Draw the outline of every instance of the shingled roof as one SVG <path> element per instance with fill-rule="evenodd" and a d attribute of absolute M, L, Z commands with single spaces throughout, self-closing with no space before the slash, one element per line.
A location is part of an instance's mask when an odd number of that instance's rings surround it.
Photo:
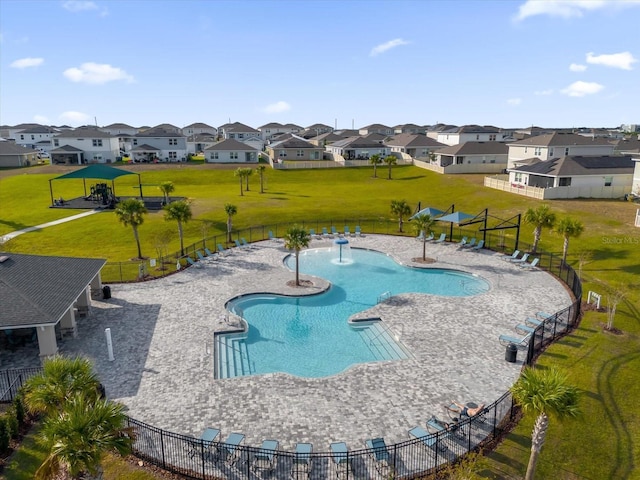
<path fill-rule="evenodd" d="M 604 156 L 566 156 L 538 162 L 518 167 L 510 170 L 514 171 L 547 176 L 568 176 L 591 175 L 620 174 L 632 174 L 634 170 L 634 162 L 630 156 L 614 156 L 606 155 Z"/>
<path fill-rule="evenodd" d="M 102 268 L 106 262 L 102 259 L 44 256 L 0 252 L 0 258 L 7 257 L 0 264 L 0 327 L 13 328 L 57 323 L 87 287 Z"/>
<path fill-rule="evenodd" d="M 598 137 L 594 138 L 591 138 L 571 133 L 563 133 L 555 132 L 549 134 L 534 136 L 512 143 L 509 145 L 528 146 L 534 146 L 545 147 L 591 145 L 610 145 L 610 139 Z"/>
<path fill-rule="evenodd" d="M 447 155 L 463 155 L 486 154 L 499 154 L 508 155 L 508 147 L 506 144 L 499 142 L 465 142 L 463 143 L 443 148 L 437 151 L 438 154 Z"/>
<path fill-rule="evenodd" d="M 413 148 L 424 147 L 439 148 L 446 147 L 446 145 L 437 141 L 430 137 L 420 134 L 414 134 L 402 133 L 389 138 L 385 143 L 390 146 L 413 147 Z"/>

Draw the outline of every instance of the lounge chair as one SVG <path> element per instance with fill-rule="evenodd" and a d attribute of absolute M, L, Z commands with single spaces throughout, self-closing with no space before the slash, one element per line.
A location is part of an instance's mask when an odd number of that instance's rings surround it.
<path fill-rule="evenodd" d="M 416 240 L 421 242 L 424 241 L 425 237 L 425 233 L 424 230 L 421 230 L 419 234 L 416 238 Z"/>
<path fill-rule="evenodd" d="M 485 242 L 484 240 L 480 240 L 473 248 L 472 246 L 472 250 L 476 251 L 481 250 L 484 246 Z"/>
<path fill-rule="evenodd" d="M 322 237 L 325 238 L 332 238 L 332 237 L 331 233 L 330 235 L 326 227 L 323 227 L 322 230 Z"/>
<path fill-rule="evenodd" d="M 426 423 L 427 431 L 432 434 L 439 433 L 443 439 L 449 436 L 452 432 L 457 434 L 462 437 L 464 434 L 461 429 L 457 422 L 449 423 L 432 416 Z"/>
<path fill-rule="evenodd" d="M 291 473 L 292 480 L 308 480 L 312 469 L 312 456 L 313 446 L 309 443 L 297 443 L 295 450 L 295 456 L 293 459 L 293 463 Z"/>
<path fill-rule="evenodd" d="M 197 268 L 201 268 L 202 266 L 202 264 L 195 261 L 190 257 L 188 255 L 186 258 L 187 263 L 191 266 L 195 266 Z"/>
<path fill-rule="evenodd" d="M 243 248 L 252 248 L 252 245 L 249 243 L 247 241 L 243 236 L 240 240 Z"/>
<path fill-rule="evenodd" d="M 332 454 L 332 458 L 335 469 L 335 474 L 337 479 L 345 479 L 353 476 L 351 465 L 351 460 L 348 455 L 348 449 L 346 443 L 342 442 L 335 442 L 330 445 Z"/>
<path fill-rule="evenodd" d="M 468 240 L 467 236 L 463 236 L 463 238 L 458 243 L 458 247 L 463 247 L 467 244 Z"/>
<path fill-rule="evenodd" d="M 532 262 L 530 263 L 525 262 L 523 263 L 518 264 L 518 266 L 525 270 L 533 270 L 538 268 L 537 266 L 540 260 L 539 258 L 534 258 Z"/>
<path fill-rule="evenodd" d="M 220 434 L 220 430 L 216 428 L 206 428 L 202 434 L 201 437 L 202 444 L 205 450 L 205 455 L 211 458 L 215 458 L 217 455 L 217 450 L 216 445 L 217 439 Z"/>
<path fill-rule="evenodd" d="M 446 233 L 441 233 L 440 236 L 434 243 L 444 243 L 446 240 Z"/>
<path fill-rule="evenodd" d="M 513 344 L 520 349 L 527 348 L 531 335 L 530 333 L 523 336 L 525 337 L 519 338 L 508 335 L 500 335 L 499 340 L 502 345 L 507 346 L 510 344 Z"/>
<path fill-rule="evenodd" d="M 199 260 L 202 261 L 204 261 L 206 257 L 202 254 L 202 252 L 198 250 L 197 252 L 196 250 L 196 255 L 197 255 Z"/>
<path fill-rule="evenodd" d="M 225 255 L 230 252 L 228 250 L 224 248 L 222 244 L 218 243 L 217 246 L 217 250 L 219 255 Z"/>
<path fill-rule="evenodd" d="M 501 258 L 506 261 L 510 261 L 514 260 L 519 256 L 520 252 L 519 250 L 515 250 L 512 254 L 511 256 L 503 257 Z"/>
<path fill-rule="evenodd" d="M 330 229 L 331 227 L 331 234 L 335 236 L 340 236 L 340 235 L 337 230 L 335 226 L 331 226 Z"/>
<path fill-rule="evenodd" d="M 484 404 L 480 404 L 479 406 L 472 402 L 465 404 L 464 408 L 462 408 L 456 403 L 454 402 L 449 405 L 444 405 L 445 411 L 451 420 L 458 421 L 467 418 L 472 418 L 476 417 L 480 422 L 484 422 L 486 419 L 486 414 L 488 410 L 485 408 Z M 472 415 L 468 413 L 467 409 L 475 409 L 478 411 Z"/>
<path fill-rule="evenodd" d="M 277 460 L 277 451 L 279 447 L 279 442 L 276 440 L 264 440 L 259 451 L 254 456 L 252 462 L 251 467 L 254 472 L 263 471 L 271 471 L 275 469 Z"/>
<path fill-rule="evenodd" d="M 520 259 L 513 259 L 509 261 L 514 264 L 520 264 L 526 262 L 530 254 L 529 253 L 525 253 Z"/>
<path fill-rule="evenodd" d="M 313 240 L 313 238 L 317 238 L 315 231 L 315 229 L 311 228 L 309 230 L 309 235 Z"/>
<path fill-rule="evenodd" d="M 224 443 L 219 445 L 219 455 L 218 459 L 225 462 L 225 465 L 232 466 L 239 460 L 241 453 L 239 446 L 243 441 L 246 435 L 239 433 L 230 433 Z"/>
<path fill-rule="evenodd" d="M 474 237 L 473 237 L 470 242 L 467 243 L 462 246 L 465 248 L 472 248 L 475 246 L 476 242 L 476 238 Z"/>
<path fill-rule="evenodd" d="M 425 237 L 425 241 L 430 241 L 434 240 L 435 236 L 434 238 L 434 235 L 432 231 L 429 236 L 426 239 Z"/>
<path fill-rule="evenodd" d="M 350 230 L 349 226 L 344 226 L 344 234 L 345 238 L 347 236 L 351 236 Z"/>
<path fill-rule="evenodd" d="M 392 465 L 391 456 L 384 440 L 384 438 L 380 437 L 379 438 L 369 439 L 365 441 L 366 447 L 370 450 L 370 454 L 375 463 L 376 470 L 385 478 L 389 478 L 390 470 Z"/>
<path fill-rule="evenodd" d="M 356 237 L 360 237 L 362 235 L 361 231 L 361 227 L 359 225 L 355 227 L 355 235 Z"/>
<path fill-rule="evenodd" d="M 273 232 L 270 229 L 268 232 L 268 236 L 269 240 L 276 242 L 279 242 L 279 240 L 278 238 L 274 236 Z"/>
<path fill-rule="evenodd" d="M 214 256 L 214 253 L 212 251 L 205 247 L 204 250 L 207 256 L 212 257 L 210 256 Z"/>
<path fill-rule="evenodd" d="M 536 327 L 534 327 L 524 324 L 517 324 L 515 328 L 516 332 L 517 332 L 523 335 L 531 334 L 535 331 Z"/>
<path fill-rule="evenodd" d="M 540 318 L 544 320 L 551 319 L 556 319 L 556 315 L 555 314 L 551 314 L 541 311 L 537 312 L 536 313 L 536 317 Z"/>
<path fill-rule="evenodd" d="M 422 426 L 417 426 L 408 431 L 409 436 L 420 440 L 420 444 L 428 451 L 435 454 L 436 452 L 436 447 L 443 451 L 447 448 L 441 443 L 439 444 L 436 436 L 429 433 Z"/>

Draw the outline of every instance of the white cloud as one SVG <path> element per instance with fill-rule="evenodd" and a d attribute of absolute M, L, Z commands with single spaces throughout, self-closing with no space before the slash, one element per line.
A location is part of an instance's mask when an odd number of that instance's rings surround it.
<path fill-rule="evenodd" d="M 272 114 L 277 113 L 281 113 L 290 110 L 291 108 L 290 104 L 284 101 L 278 101 L 278 102 L 271 104 L 268 105 L 262 110 L 266 113 Z"/>
<path fill-rule="evenodd" d="M 573 97 L 582 97 L 588 95 L 595 94 L 601 91 L 604 87 L 603 85 L 593 82 L 588 82 L 578 81 L 573 83 L 566 88 L 560 91 L 564 94 Z"/>
<path fill-rule="evenodd" d="M 49 118 L 45 116 L 41 115 L 35 115 L 33 118 L 34 121 L 40 124 L 44 124 L 45 125 L 49 124 Z"/>
<path fill-rule="evenodd" d="M 73 13 L 85 11 L 98 10 L 98 6 L 95 2 L 87 0 L 67 0 L 62 3 L 63 8 Z"/>
<path fill-rule="evenodd" d="M 637 62 L 637 61 L 630 52 L 624 52 L 612 54 L 595 55 L 591 52 L 588 52 L 586 58 L 587 63 L 628 70 L 632 70 L 632 64 Z"/>
<path fill-rule="evenodd" d="M 90 116 L 84 113 L 75 111 L 67 111 L 62 113 L 58 118 L 62 121 L 74 125 L 80 125 L 87 124 L 90 119 Z"/>
<path fill-rule="evenodd" d="M 39 66 L 44 63 L 44 58 L 36 58 L 28 57 L 16 60 L 10 64 L 10 67 L 15 68 L 22 69 L 31 67 L 35 67 Z"/>
<path fill-rule="evenodd" d="M 130 83 L 135 79 L 125 71 L 117 67 L 114 67 L 108 64 L 100 64 L 89 62 L 83 64 L 79 67 L 73 67 L 68 69 L 63 72 L 64 76 L 71 81 L 92 84 L 104 84 L 113 81 L 124 80 Z"/>
<path fill-rule="evenodd" d="M 515 21 L 520 21 L 532 16 L 543 15 L 548 15 L 554 17 L 561 17 L 565 18 L 578 17 L 582 17 L 585 12 L 593 11 L 603 9 L 613 10 L 635 6 L 640 6 L 640 0 L 528 0 L 520 5 L 518 13 L 515 17 Z"/>
<path fill-rule="evenodd" d="M 401 38 L 397 38 L 376 46 L 370 51 L 370 56 L 376 56 L 389 50 L 396 47 L 404 45 L 408 45 L 410 42 L 406 41 Z"/>
<path fill-rule="evenodd" d="M 545 90 L 535 91 L 534 94 L 539 96 L 543 96 L 550 95 L 554 93 L 553 89 L 547 89 Z"/>
<path fill-rule="evenodd" d="M 513 106 L 517 106 L 521 104 L 522 103 L 522 99 L 520 98 L 512 98 L 507 100 L 508 105 Z"/>
<path fill-rule="evenodd" d="M 582 72 L 586 70 L 587 68 L 587 66 L 580 64 L 571 63 L 569 67 L 569 70 L 573 72 Z"/>

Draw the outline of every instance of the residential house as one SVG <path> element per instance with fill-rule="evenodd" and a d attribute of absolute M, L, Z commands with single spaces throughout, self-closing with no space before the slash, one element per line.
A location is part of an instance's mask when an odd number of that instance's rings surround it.
<path fill-rule="evenodd" d="M 226 139 L 208 147 L 204 150 L 205 154 L 205 161 L 208 163 L 258 163 L 258 150 L 247 144 L 234 139 Z"/>
<path fill-rule="evenodd" d="M 415 124 L 409 123 L 407 124 L 396 125 L 393 129 L 395 135 L 404 134 L 419 134 L 426 135 L 427 130 L 427 126 L 419 126 Z"/>
<path fill-rule="evenodd" d="M 333 127 L 320 123 L 316 123 L 309 126 L 305 128 L 305 129 L 298 133 L 298 135 L 304 138 L 308 139 L 317 137 L 323 134 L 330 133 L 334 131 Z"/>
<path fill-rule="evenodd" d="M 38 152 L 30 148 L 28 148 L 18 145 L 11 141 L 5 140 L 0 142 L 0 167 L 21 167 L 35 164 L 38 160 Z"/>
<path fill-rule="evenodd" d="M 276 163 L 284 161 L 300 161 L 323 160 L 323 156 L 324 148 L 314 144 L 303 138 L 293 134 L 287 134 L 267 146 L 266 151 L 270 158 Z"/>
<path fill-rule="evenodd" d="M 120 156 L 120 148 L 118 138 L 95 127 L 89 126 L 86 126 L 61 132 L 52 138 L 52 144 L 53 148 L 50 152 L 52 163 L 82 164 L 85 163 L 108 163 L 115 162 L 116 158 Z"/>
<path fill-rule="evenodd" d="M 392 136 L 394 133 L 394 129 L 385 125 L 379 124 L 373 124 L 363 127 L 358 130 L 358 135 L 363 136 L 373 133 L 377 133 L 386 136 Z"/>
<path fill-rule="evenodd" d="M 447 145 L 455 145 L 467 142 L 503 142 L 512 139 L 512 132 L 503 130 L 497 127 L 492 126 L 466 125 L 461 127 L 456 127 L 440 131 L 437 137 L 438 141 Z"/>
<path fill-rule="evenodd" d="M 2 137 L 11 140 L 16 140 L 16 136 L 19 132 L 24 130 L 29 129 L 36 127 L 42 127 L 42 125 L 35 123 L 24 123 L 13 126 L 2 126 Z"/>
<path fill-rule="evenodd" d="M 615 146 L 606 138 L 589 138 L 571 133 L 561 133 L 555 132 L 553 133 L 531 137 L 512 143 L 506 143 L 509 147 L 508 168 L 513 168 L 541 160 L 547 160 L 566 156 L 613 155 Z"/>
<path fill-rule="evenodd" d="M 427 130 L 426 135 L 434 140 L 438 140 L 438 137 L 441 132 L 458 128 L 456 125 L 438 123 L 438 124 L 428 127 Z"/>
<path fill-rule="evenodd" d="M 304 129 L 300 126 L 289 123 L 284 125 L 276 122 L 272 122 L 257 128 L 260 132 L 262 140 L 265 142 L 276 139 L 278 137 L 284 134 L 297 134 Z"/>
<path fill-rule="evenodd" d="M 465 142 L 461 144 L 449 146 L 439 149 L 434 152 L 435 159 L 429 163 L 436 168 L 432 169 L 441 173 L 500 173 L 506 168 L 508 156 L 508 146 L 500 142 Z M 421 165 L 416 163 L 416 165 L 429 168 L 425 165 Z"/>
<path fill-rule="evenodd" d="M 401 133 L 387 139 L 384 143 L 390 148 L 391 152 L 395 152 L 405 154 L 412 158 L 429 161 L 430 154 L 437 150 L 447 146 L 423 134 L 419 134 Z"/>
<path fill-rule="evenodd" d="M 218 142 L 218 138 L 217 135 L 208 133 L 199 133 L 187 137 L 187 150 L 188 154 L 196 154 L 204 151 Z"/>
<path fill-rule="evenodd" d="M 326 146 L 326 150 L 332 154 L 335 160 L 340 162 L 357 160 L 368 161 L 372 155 L 376 154 L 385 157 L 390 153 L 390 148 L 378 141 L 358 136 L 353 137 L 349 137 L 345 139 L 336 141 L 330 145 Z"/>
<path fill-rule="evenodd" d="M 332 132 L 326 132 L 314 137 L 308 138 L 309 141 L 313 144 L 324 148 L 329 145 L 336 141 L 345 139 L 344 137 L 336 134 Z"/>
<path fill-rule="evenodd" d="M 39 125 L 37 126 L 28 128 L 20 131 L 15 134 L 15 143 L 24 147 L 49 152 L 51 145 L 51 140 L 55 135 L 59 133 L 55 128 Z"/>
<path fill-rule="evenodd" d="M 196 135 L 202 134 L 212 136 L 216 136 L 218 133 L 218 129 L 207 124 L 200 122 L 196 122 L 198 123 L 193 123 L 182 128 L 182 132 L 187 138 L 192 137 Z"/>
<path fill-rule="evenodd" d="M 138 133 L 138 129 L 134 127 L 127 124 L 121 123 L 113 123 L 106 126 L 101 127 L 100 129 L 114 136 L 119 137 L 132 137 Z"/>
<path fill-rule="evenodd" d="M 134 154 L 134 161 L 182 162 L 187 160 L 187 139 L 180 129 L 167 124 L 163 124 L 149 129 L 134 136 L 132 140 L 132 151 Z"/>
<path fill-rule="evenodd" d="M 343 129 L 339 130 L 335 130 L 332 132 L 345 138 L 360 136 L 360 135 L 358 130 L 348 129 Z"/>
<path fill-rule="evenodd" d="M 635 136 L 627 137 L 613 141 L 615 154 L 633 154 L 640 153 L 640 139 Z"/>
<path fill-rule="evenodd" d="M 218 136 L 222 139 L 234 139 L 250 145 L 260 151 L 262 151 L 264 144 L 260 131 L 239 122 L 235 122 L 233 123 L 228 123 L 223 125 L 218 128 Z"/>
<path fill-rule="evenodd" d="M 521 188 L 530 187 L 536 187 L 544 190 L 544 199 L 563 198 L 618 198 L 631 191 L 634 174 L 634 161 L 631 156 L 597 155 L 587 156 L 572 155 L 539 161 L 509 169 L 509 181 L 513 187 Z"/>
<path fill-rule="evenodd" d="M 640 153 L 638 153 L 631 156 L 635 164 L 634 166 L 634 170 L 632 182 L 632 193 L 637 196 L 640 196 Z"/>

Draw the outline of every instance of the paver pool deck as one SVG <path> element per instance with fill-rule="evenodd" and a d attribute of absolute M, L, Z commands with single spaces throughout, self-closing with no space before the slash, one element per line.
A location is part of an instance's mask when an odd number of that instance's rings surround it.
<path fill-rule="evenodd" d="M 423 425 L 432 414 L 443 416 L 442 405 L 454 400 L 489 404 L 502 395 L 518 377 L 525 352 L 519 351 L 517 363 L 505 362 L 505 348 L 497 341 L 500 334 L 516 335 L 513 327 L 539 311 L 555 312 L 570 305 L 572 300 L 565 286 L 553 276 L 540 270 L 526 271 L 501 259 L 506 256 L 486 250 L 479 251 L 461 250 L 452 244 L 427 244 L 427 256 L 437 261 L 431 265 L 418 265 L 411 260 L 422 255 L 422 244 L 411 238 L 368 234 L 360 238 L 349 238 L 352 248 L 367 248 L 390 254 L 401 263 L 428 268 L 452 268 L 480 275 L 491 284 L 489 292 L 469 297 L 447 297 L 418 294 L 401 294 L 356 315 L 364 317 L 379 316 L 413 354 L 413 359 L 360 364 L 332 377 L 309 379 L 279 373 L 226 379 L 214 379 L 212 345 L 214 331 L 230 329 L 224 304 L 233 296 L 254 292 L 269 292 L 286 294 L 315 293 L 327 287 L 326 281 L 314 278 L 316 288 L 288 288 L 287 283 L 294 275 L 282 263 L 287 253 L 282 242 L 266 241 L 253 244 L 251 248 L 233 249 L 231 254 L 203 262 L 203 268 L 192 267 L 164 278 L 141 283 L 111 284 L 111 300 L 94 300 L 89 318 L 78 319 L 78 338 L 64 340 L 60 352 L 67 355 L 79 354 L 91 358 L 110 398 L 125 403 L 129 416 L 162 429 L 199 436 L 206 427 L 221 428 L 223 437 L 234 431 L 246 434 L 246 445 L 258 445 L 266 438 L 280 439 L 282 449 L 291 451 L 297 442 L 311 442 L 315 451 L 327 451 L 332 441 L 345 441 L 352 448 L 362 448 L 367 438 L 384 436 L 388 444 L 408 440 L 407 431 L 417 424 Z M 115 361 L 108 360 L 104 329 L 111 328 Z M 310 248 L 331 247 L 331 240 L 312 240 Z M 35 355 L 31 363 L 40 364 Z"/>

